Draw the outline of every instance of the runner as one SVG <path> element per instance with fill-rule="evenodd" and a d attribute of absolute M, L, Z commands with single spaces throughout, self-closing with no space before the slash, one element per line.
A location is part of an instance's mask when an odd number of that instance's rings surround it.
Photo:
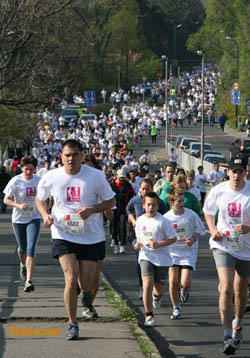
<path fill-rule="evenodd" d="M 220 286 L 219 309 L 224 332 L 223 353 L 227 355 L 234 354 L 240 345 L 242 337 L 242 321 L 247 300 L 248 285 L 248 281 L 250 274 L 250 186 L 248 182 L 245 182 L 246 164 L 245 159 L 234 157 L 229 162 L 228 170 L 229 180 L 220 184 L 211 190 L 205 202 L 204 211 L 207 224 L 211 235 L 210 240 L 210 246 L 212 250 L 217 269 Z M 235 315 L 233 320 L 233 306 L 232 302 L 233 294 L 235 303 Z M 215 225 L 215 215 L 218 210 L 219 212 L 217 225 Z"/>
<path fill-rule="evenodd" d="M 34 272 L 36 260 L 36 247 L 40 236 L 41 218 L 35 206 L 35 197 L 40 177 L 33 174 L 35 170 L 34 161 L 33 157 L 26 156 L 22 158 L 20 162 L 22 173 L 11 179 L 4 190 L 5 197 L 4 202 L 5 204 L 13 207 L 12 216 L 13 229 L 18 246 L 18 254 L 20 262 L 20 277 L 24 280 L 26 280 L 24 288 L 24 292 L 30 292 L 35 290 L 35 287 L 32 281 L 32 277 Z"/>
<path fill-rule="evenodd" d="M 170 246 L 170 254 L 173 262 L 173 266 L 169 268 L 169 290 L 173 308 L 171 316 L 171 319 L 179 319 L 181 315 L 181 309 L 180 302 L 182 303 L 187 302 L 192 282 L 192 273 L 195 268 L 198 250 L 198 242 L 197 240 L 200 236 L 205 235 L 205 229 L 203 224 L 198 215 L 193 211 L 184 207 L 184 194 L 179 192 L 174 189 L 171 189 L 168 194 L 169 202 L 173 209 L 164 215 L 171 223 L 173 228 L 176 232 L 177 240 L 174 244 Z M 179 287 L 179 278 L 181 282 L 180 290 Z"/>
<path fill-rule="evenodd" d="M 146 212 L 146 213 L 137 219 L 135 231 L 136 233 L 137 241 L 133 248 L 140 251 L 138 260 L 141 267 L 143 286 L 143 300 L 145 312 L 145 320 L 144 325 L 151 328 L 154 324 L 153 311 L 153 306 L 156 308 L 160 306 L 162 297 L 164 293 L 167 269 L 172 263 L 169 252 L 169 248 L 166 246 L 173 244 L 176 240 L 176 236 L 168 220 L 159 213 L 157 213 L 159 206 L 159 196 L 154 192 L 150 192 L 145 195 L 143 199 L 143 206 Z"/>
<path fill-rule="evenodd" d="M 146 178 L 144 179 L 143 179 L 140 185 L 140 190 L 138 194 L 130 200 L 127 206 L 126 210 L 128 217 L 128 221 L 131 223 L 132 227 L 135 228 L 136 224 L 136 220 L 137 218 L 145 213 L 145 209 L 143 207 L 143 199 L 147 193 L 152 192 L 153 188 L 153 184 L 151 180 Z M 139 255 L 138 251 L 136 251 L 137 263 L 137 273 L 140 289 L 138 297 L 138 299 L 142 299 L 142 292 L 143 294 L 142 284 L 141 271 L 140 266 L 138 262 L 138 255 Z M 164 202 L 160 199 L 159 207 L 158 212 L 163 215 L 164 214 L 169 210 L 169 204 L 167 207 Z M 133 230 L 132 237 L 132 241 L 136 238 L 135 236 L 134 229 L 132 229 Z"/>
<path fill-rule="evenodd" d="M 104 211 L 110 209 L 114 203 L 113 199 L 114 195 L 104 175 L 101 171 L 85 165 L 81 165 L 82 158 L 81 147 L 80 143 L 75 140 L 69 140 L 63 143 L 61 157 L 64 167 L 59 168 L 45 174 L 39 183 L 36 201 L 44 223 L 45 227 L 51 227 L 52 241 L 52 253 L 53 257 L 58 258 L 64 274 L 65 280 L 64 300 L 69 320 L 69 324 L 66 336 L 66 339 L 71 340 L 79 339 L 79 330 L 77 320 L 77 285 L 78 277 L 81 290 L 85 292 L 82 298 L 82 304 L 87 309 L 92 307 L 92 302 L 91 291 L 93 287 L 97 267 L 97 263 L 100 258 L 100 245 L 104 240 L 104 234 L 102 216 Z M 54 202 L 52 210 L 52 214 L 48 214 L 46 201 L 49 196 L 53 196 Z"/>

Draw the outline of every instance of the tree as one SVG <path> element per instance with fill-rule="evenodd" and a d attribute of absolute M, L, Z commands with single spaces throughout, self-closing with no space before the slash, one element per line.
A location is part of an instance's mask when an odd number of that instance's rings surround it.
<path fill-rule="evenodd" d="M 13 106 L 11 107 L 24 106 L 36 103 L 45 103 L 48 99 L 48 93 L 52 92 L 60 84 L 67 83 L 67 78 L 62 79 L 58 76 L 53 67 L 55 53 L 51 52 L 49 40 L 48 25 L 48 20 L 53 17 L 67 7 L 71 2 L 71 0 L 55 0 L 51 2 L 50 0 L 1 0 L 0 7 L 0 79 L 0 105 Z M 58 74 L 60 70 L 58 67 Z"/>

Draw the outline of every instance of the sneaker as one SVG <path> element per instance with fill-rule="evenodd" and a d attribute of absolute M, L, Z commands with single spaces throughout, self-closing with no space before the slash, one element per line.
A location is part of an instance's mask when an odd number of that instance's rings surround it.
<path fill-rule="evenodd" d="M 237 350 L 240 347 L 241 341 L 243 337 L 242 332 L 242 326 L 237 326 L 235 329 L 233 326 L 232 335 L 234 346 Z"/>
<path fill-rule="evenodd" d="M 118 245 L 114 245 L 114 254 L 118 254 L 119 252 L 119 246 Z"/>
<path fill-rule="evenodd" d="M 35 288 L 31 280 L 25 282 L 24 292 L 30 292 L 35 290 Z"/>
<path fill-rule="evenodd" d="M 153 308 L 156 308 L 154 309 L 161 307 L 161 298 L 159 298 L 153 294 L 152 293 L 153 301 Z"/>
<path fill-rule="evenodd" d="M 78 323 L 70 323 L 67 330 L 66 337 L 65 335 L 66 340 L 77 340 L 79 337 L 79 330 Z"/>
<path fill-rule="evenodd" d="M 236 348 L 234 346 L 234 342 L 232 338 L 233 337 L 227 336 L 224 337 L 223 348 L 223 353 L 226 355 L 234 355 Z"/>
<path fill-rule="evenodd" d="M 114 247 L 114 240 L 112 238 L 111 241 L 110 246 L 113 247 Z"/>
<path fill-rule="evenodd" d="M 145 319 L 144 326 L 147 327 L 153 327 L 154 325 L 154 320 L 153 316 L 147 316 Z"/>
<path fill-rule="evenodd" d="M 183 303 L 187 302 L 189 297 L 189 293 L 188 291 L 180 290 L 180 302 Z"/>
<path fill-rule="evenodd" d="M 86 319 L 91 319 L 98 318 L 98 315 L 94 307 L 92 306 L 88 307 L 84 307 L 84 309 L 82 313 L 82 316 Z"/>
<path fill-rule="evenodd" d="M 171 317 L 169 317 L 173 320 L 176 320 L 181 318 L 181 309 L 173 309 L 172 312 Z"/>
<path fill-rule="evenodd" d="M 138 294 L 138 299 L 141 300 L 143 296 L 143 289 L 144 288 L 140 287 L 139 296 Z"/>
<path fill-rule="evenodd" d="M 20 278 L 25 281 L 26 279 L 27 271 L 26 266 L 22 266 L 20 263 Z"/>
<path fill-rule="evenodd" d="M 126 253 L 126 247 L 124 246 L 120 246 L 119 250 L 120 254 L 125 253 Z"/>

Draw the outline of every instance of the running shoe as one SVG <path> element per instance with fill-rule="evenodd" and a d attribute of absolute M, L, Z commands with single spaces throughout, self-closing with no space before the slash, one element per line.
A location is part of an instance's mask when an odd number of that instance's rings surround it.
<path fill-rule="evenodd" d="M 224 337 L 223 348 L 223 353 L 226 355 L 234 355 L 235 353 L 236 348 L 234 346 L 234 342 L 232 338 L 233 337 L 231 337 L 227 335 L 227 336 Z"/>
<path fill-rule="evenodd" d="M 86 319 L 91 319 L 98 318 L 98 315 L 94 307 L 92 306 L 88 307 L 84 307 L 84 309 L 82 313 L 82 316 Z"/>
<path fill-rule="evenodd" d="M 24 292 L 30 292 L 35 290 L 35 288 L 31 280 L 29 280 L 25 282 Z"/>
<path fill-rule="evenodd" d="M 176 320 L 181 318 L 181 309 L 173 309 L 172 312 L 171 317 L 169 317 L 173 320 Z"/>
<path fill-rule="evenodd" d="M 189 297 L 189 293 L 188 291 L 180 290 L 180 302 L 183 303 L 187 302 Z"/>
<path fill-rule="evenodd" d="M 118 254 L 119 252 L 119 246 L 118 245 L 114 245 L 114 254 Z"/>
<path fill-rule="evenodd" d="M 139 296 L 138 294 L 138 299 L 141 300 L 143 296 L 143 289 L 144 288 L 140 287 Z"/>
<path fill-rule="evenodd" d="M 242 326 L 233 327 L 232 331 L 232 335 L 234 346 L 237 350 L 240 347 L 241 341 L 243 337 L 242 332 Z"/>
<path fill-rule="evenodd" d="M 152 293 L 153 301 L 153 308 L 156 308 L 154 309 L 161 307 L 161 298 L 159 298 Z"/>
<path fill-rule="evenodd" d="M 112 238 L 111 241 L 110 246 L 113 247 L 114 247 L 114 240 Z"/>
<path fill-rule="evenodd" d="M 120 254 L 126 253 L 126 247 L 124 246 L 120 246 L 119 251 Z"/>
<path fill-rule="evenodd" d="M 78 323 L 70 323 L 68 327 L 67 332 L 65 338 L 67 340 L 77 340 L 79 337 L 79 328 Z"/>
<path fill-rule="evenodd" d="M 20 264 L 20 272 L 19 270 L 20 274 L 20 277 L 22 280 L 26 280 L 27 271 L 26 266 L 24 266 Z"/>
<path fill-rule="evenodd" d="M 154 320 L 153 316 L 147 316 L 145 319 L 144 326 L 147 327 L 153 327 L 154 325 Z"/>

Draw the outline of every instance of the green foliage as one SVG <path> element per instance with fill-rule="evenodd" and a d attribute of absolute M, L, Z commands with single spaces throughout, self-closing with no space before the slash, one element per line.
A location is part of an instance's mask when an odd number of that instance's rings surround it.
<path fill-rule="evenodd" d="M 6 143 L 10 140 L 18 139 L 22 139 L 34 133 L 35 127 L 35 123 L 31 122 L 30 118 L 28 119 L 24 114 L 17 110 L 10 109 L 4 106 L 0 106 L 0 120 L 1 124 L 0 129 L 0 143 Z"/>
<path fill-rule="evenodd" d="M 102 112 L 107 115 L 110 111 L 111 107 L 112 109 L 112 104 L 108 103 L 104 104 L 100 104 L 95 106 L 92 112 L 93 113 L 97 115 L 98 117 Z"/>
<path fill-rule="evenodd" d="M 216 61 L 219 66 L 221 78 L 221 82 L 218 87 L 217 100 L 218 110 L 225 112 L 228 117 L 234 122 L 234 115 L 235 106 L 231 104 L 231 91 L 236 80 L 236 43 L 231 40 L 227 40 L 226 37 L 230 37 L 237 42 L 239 49 L 238 56 L 239 62 L 238 66 L 239 80 L 239 89 L 242 93 L 242 105 L 238 105 L 238 111 L 240 116 L 246 116 L 245 99 L 250 97 L 249 71 L 250 65 L 250 3 L 246 0 L 219 0 L 204 0 L 203 2 L 206 9 L 206 17 L 203 27 L 195 34 L 189 37 L 188 42 L 188 46 L 189 50 L 194 52 L 199 49 L 205 50 L 205 57 L 206 61 Z"/>

